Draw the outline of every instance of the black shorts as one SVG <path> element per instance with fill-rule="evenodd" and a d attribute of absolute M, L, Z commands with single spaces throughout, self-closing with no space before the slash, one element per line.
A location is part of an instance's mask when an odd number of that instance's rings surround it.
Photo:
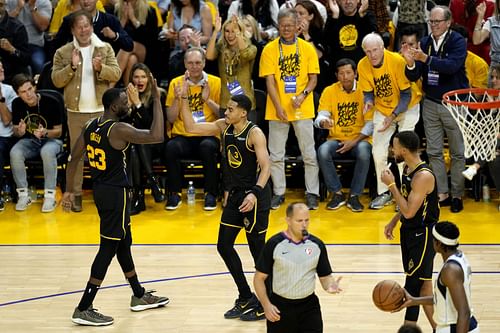
<path fill-rule="evenodd" d="M 271 303 L 279 309 L 280 313 L 280 320 L 276 322 L 267 321 L 267 333 L 287 333 L 312 332 L 319 333 L 323 332 L 323 324 L 321 310 L 319 300 L 317 296 L 313 294 L 301 300 L 288 300 L 274 294 L 271 294 L 270 299 Z"/>
<path fill-rule="evenodd" d="M 401 227 L 400 232 L 402 260 L 405 273 L 408 277 L 413 277 L 425 280 L 432 280 L 433 264 L 435 253 L 433 245 L 432 228 L 432 224 L 431 226 L 416 228 L 407 228 Z"/>
<path fill-rule="evenodd" d="M 94 202 L 97 208 L 100 219 L 100 233 L 102 237 L 115 240 L 119 240 L 125 238 L 126 234 L 130 232 L 130 196 L 128 188 L 121 187 L 98 184 L 93 187 Z"/>
<path fill-rule="evenodd" d="M 249 212 L 243 213 L 239 211 L 239 207 L 247 194 L 244 190 L 230 190 L 226 206 L 223 211 L 221 219 L 221 224 L 232 227 L 240 228 L 244 228 L 247 233 L 262 233 L 267 231 L 269 219 L 270 205 L 271 194 L 270 187 L 266 186 L 257 197 L 257 202 L 253 210 Z"/>

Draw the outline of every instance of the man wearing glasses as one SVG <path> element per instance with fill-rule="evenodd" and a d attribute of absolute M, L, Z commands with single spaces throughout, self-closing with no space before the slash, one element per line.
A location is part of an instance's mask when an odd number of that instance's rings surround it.
<path fill-rule="evenodd" d="M 467 53 L 466 40 L 458 33 L 450 30 L 452 18 L 450 8 L 443 6 L 436 6 L 431 10 L 429 22 L 431 29 L 431 34 L 422 38 L 420 42 L 420 47 L 415 48 L 408 45 L 402 46 L 402 53 L 407 63 L 405 74 L 412 82 L 422 78 L 423 88 L 425 95 L 422 114 L 427 142 L 427 152 L 432 169 L 436 177 L 440 203 L 441 206 L 451 206 L 451 212 L 458 213 L 463 209 L 462 197 L 464 193 L 464 180 L 461 174 L 465 167 L 464 148 L 463 137 L 456 123 L 447 109 L 441 103 L 443 94 L 452 90 L 468 88 L 469 84 L 465 71 L 465 61 Z M 451 160 L 451 189 L 449 190 L 443 154 L 444 132 L 448 138 Z"/>

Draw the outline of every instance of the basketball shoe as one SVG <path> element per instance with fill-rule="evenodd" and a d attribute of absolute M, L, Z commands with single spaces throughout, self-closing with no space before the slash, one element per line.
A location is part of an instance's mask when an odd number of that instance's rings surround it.
<path fill-rule="evenodd" d="M 239 318 L 243 315 L 257 308 L 260 304 L 256 296 L 255 297 L 254 293 L 250 299 L 243 299 L 239 298 L 235 300 L 235 303 L 233 307 L 224 314 L 225 319 L 230 319 Z"/>
<path fill-rule="evenodd" d="M 112 317 L 104 315 L 100 313 L 91 305 L 87 310 L 81 311 L 76 307 L 72 317 L 72 321 L 77 324 L 81 325 L 90 326 L 104 326 L 113 324 L 114 320 Z"/>
<path fill-rule="evenodd" d="M 156 290 L 152 290 L 148 291 L 145 291 L 144 295 L 140 299 L 134 295 L 131 296 L 131 302 L 130 309 L 133 311 L 141 311 L 149 309 L 163 306 L 169 303 L 169 299 L 166 297 L 159 297 L 151 294 Z"/>

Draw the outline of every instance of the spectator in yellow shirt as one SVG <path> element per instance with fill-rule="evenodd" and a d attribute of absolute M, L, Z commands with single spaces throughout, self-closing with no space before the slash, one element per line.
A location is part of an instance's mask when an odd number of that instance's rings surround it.
<path fill-rule="evenodd" d="M 357 86 L 356 76 L 357 76 L 355 61 L 344 57 L 336 63 L 336 74 L 338 81 L 324 90 L 321 96 L 319 106 L 319 112 L 314 124 L 317 127 L 329 130 L 328 140 L 318 148 L 318 161 L 328 190 L 334 194 L 326 209 L 335 210 L 346 204 L 354 212 L 361 212 L 364 208 L 358 199 L 363 191 L 371 160 L 371 136 L 373 131 L 372 112 L 363 115 L 363 93 Z M 342 185 L 336 172 L 335 159 L 356 159 L 351 185 L 350 193 L 347 199 L 342 192 Z"/>

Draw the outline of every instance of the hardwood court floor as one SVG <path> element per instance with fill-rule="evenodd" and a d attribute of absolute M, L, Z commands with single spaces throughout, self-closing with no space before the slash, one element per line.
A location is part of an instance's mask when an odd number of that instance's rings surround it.
<path fill-rule="evenodd" d="M 133 218 L 134 256 L 139 277 L 147 289 L 156 289 L 160 295 L 167 295 L 172 301 L 166 308 L 134 313 L 128 309 L 131 291 L 126 285 L 117 262 L 113 261 L 94 305 L 104 313 L 115 317 L 115 324 L 102 330 L 108 332 L 149 332 L 210 333 L 214 332 L 243 333 L 265 332 L 265 322 L 247 323 L 236 320 L 225 320 L 222 315 L 232 304 L 236 295 L 236 289 L 215 249 L 220 209 L 204 213 L 200 199 L 193 208 L 185 203 L 175 212 L 168 212 L 148 198 L 147 211 Z M 40 214 L 41 202 L 36 202 L 25 212 L 18 213 L 10 203 L 0 215 L 0 332 L 87 332 L 92 328 L 74 326 L 69 319 L 88 277 L 91 262 L 97 250 L 98 236 L 98 219 L 89 193 L 84 198 L 84 212 L 77 214 L 58 211 L 48 214 Z M 398 240 L 386 241 L 381 231 L 394 213 L 393 205 L 378 211 L 366 210 L 362 213 L 353 213 L 345 207 L 333 212 L 324 210 L 325 203 L 321 203 L 320 210 L 311 212 L 310 232 L 319 236 L 329 245 L 328 250 L 335 274 L 344 276 L 341 284 L 345 291 L 339 295 L 327 295 L 317 284 L 317 293 L 321 301 L 326 332 L 381 332 L 396 332 L 403 319 L 403 314 L 387 314 L 376 309 L 371 303 L 371 289 L 381 279 L 392 279 L 403 282 Z M 459 214 L 451 214 L 447 208 L 443 209 L 441 219 L 450 219 L 458 224 L 462 232 L 461 241 L 473 267 L 473 307 L 483 332 L 497 333 L 500 326 L 500 241 L 498 202 L 476 203 L 469 199 L 465 202 L 465 210 Z M 271 212 L 269 236 L 285 228 L 283 205 L 279 210 Z M 253 262 L 246 246 L 237 246 L 250 282 L 252 278 Z M 300 199 L 299 192 L 287 193 L 287 202 Z M 427 333 L 431 331 L 422 313 L 419 323 Z M 441 258 L 436 256 L 435 271 L 441 267 Z M 237 242 L 245 243 L 244 237 L 240 237 Z M 364 197 L 363 204 L 367 205 L 368 199 Z"/>

